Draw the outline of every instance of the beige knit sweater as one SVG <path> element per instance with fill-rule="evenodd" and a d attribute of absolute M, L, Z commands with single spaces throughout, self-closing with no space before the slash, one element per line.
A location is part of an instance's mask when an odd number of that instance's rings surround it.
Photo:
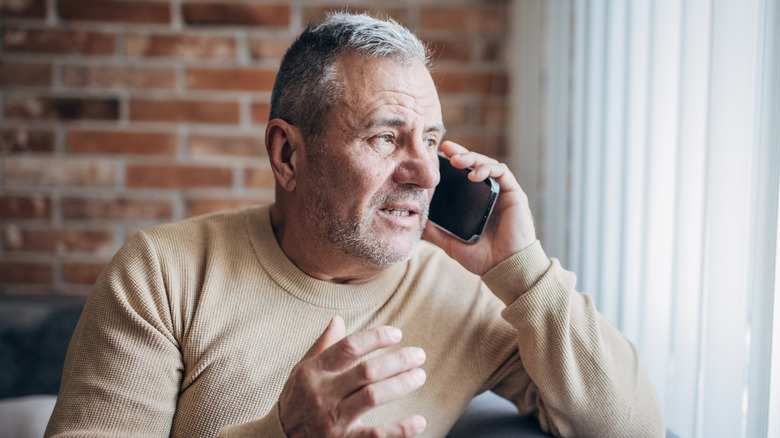
<path fill-rule="evenodd" d="M 141 231 L 121 249 L 96 283 L 70 345 L 58 400 L 46 436 L 154 436 L 203 437 L 220 435 L 284 437 L 275 404 L 290 371 L 336 314 L 345 318 L 348 333 L 387 323 L 404 330 L 400 346 L 421 346 L 427 353 L 425 386 L 396 401 L 369 411 L 362 420 L 369 423 L 394 422 L 413 414 L 421 414 L 429 421 L 424 436 L 444 437 L 472 396 L 489 388 L 514 402 L 521 414 L 537 415 L 543 429 L 565 436 L 663 437 L 664 423 L 655 394 L 632 345 L 597 313 L 590 298 L 574 291 L 575 277 L 547 258 L 538 242 L 481 277 L 472 275 L 434 246 L 422 241 L 411 261 L 391 266 L 375 281 L 358 285 L 340 285 L 317 280 L 298 270 L 279 248 L 271 227 L 268 205 L 210 215 Z"/>

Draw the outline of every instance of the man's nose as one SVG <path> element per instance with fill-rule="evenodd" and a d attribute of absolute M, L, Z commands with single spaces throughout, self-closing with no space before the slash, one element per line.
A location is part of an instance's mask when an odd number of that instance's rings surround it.
<path fill-rule="evenodd" d="M 406 149 L 402 159 L 395 171 L 394 178 L 395 182 L 399 184 L 411 184 L 419 187 L 423 189 L 433 189 L 438 183 L 440 178 L 438 157 L 434 148 L 426 146 L 426 143 L 421 139 L 416 141 Z"/>

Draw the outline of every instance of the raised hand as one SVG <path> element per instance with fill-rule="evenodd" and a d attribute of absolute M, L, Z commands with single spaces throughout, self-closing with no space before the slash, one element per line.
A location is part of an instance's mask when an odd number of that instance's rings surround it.
<path fill-rule="evenodd" d="M 426 425 L 425 419 L 418 415 L 406 418 L 396 423 L 372 426 L 362 423 L 359 418 L 368 410 L 399 398 L 423 385 L 426 377 L 424 371 L 418 367 L 425 362 L 425 355 L 422 349 L 414 347 L 403 348 L 358 363 L 359 359 L 370 353 L 397 344 L 401 339 L 401 331 L 395 327 L 382 326 L 345 336 L 344 320 L 336 315 L 323 333 L 292 371 L 282 391 L 279 401 L 279 412 L 281 423 L 288 437 L 412 437 L 423 431 Z"/>
<path fill-rule="evenodd" d="M 442 145 L 442 152 L 451 159 L 451 164 L 458 168 L 470 167 L 474 169 L 469 175 L 469 179 L 476 182 L 483 181 L 489 176 L 497 180 L 500 186 L 500 193 L 491 217 L 481 238 L 474 244 L 464 244 L 452 236 L 433 226 L 426 226 L 423 237 L 441 248 L 466 268 L 475 274 L 482 275 L 502 261 L 532 244 L 536 241 L 536 234 L 527 197 L 506 165 L 483 155 L 473 152 L 451 141 L 445 141 Z"/>

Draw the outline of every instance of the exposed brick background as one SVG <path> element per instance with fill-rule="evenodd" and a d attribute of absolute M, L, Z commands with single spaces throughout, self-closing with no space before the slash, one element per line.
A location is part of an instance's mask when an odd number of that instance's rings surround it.
<path fill-rule="evenodd" d="M 319 19 L 328 11 L 341 8 L 343 4 L 324 0 L 0 0 L 0 291 L 0 295 L 85 295 L 109 259 L 127 238 L 141 228 L 222 209 L 272 201 L 274 180 L 268 165 L 263 136 L 269 110 L 270 92 L 281 55 L 307 23 Z M 509 79 L 507 56 L 509 0 L 367 0 L 350 2 L 350 10 L 393 18 L 412 29 L 432 47 L 436 64 L 434 76 L 440 94 L 449 138 L 496 157 L 505 157 Z"/>

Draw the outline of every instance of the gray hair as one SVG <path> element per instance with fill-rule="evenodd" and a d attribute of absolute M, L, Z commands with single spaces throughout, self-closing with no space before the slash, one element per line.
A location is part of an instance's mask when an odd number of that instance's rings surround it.
<path fill-rule="evenodd" d="M 430 69 L 430 56 L 428 50 L 419 39 L 406 28 L 391 19 L 385 21 L 376 19 L 364 14 L 354 14 L 340 12 L 331 14 L 322 23 L 310 25 L 294 42 L 283 57 L 273 88 L 271 100 L 270 119 L 278 118 L 299 127 L 306 138 L 311 139 L 323 131 L 323 116 L 337 103 L 340 96 L 340 85 L 335 79 L 335 63 L 341 55 L 351 51 L 371 58 L 390 57 L 402 63 L 420 62 Z"/>

